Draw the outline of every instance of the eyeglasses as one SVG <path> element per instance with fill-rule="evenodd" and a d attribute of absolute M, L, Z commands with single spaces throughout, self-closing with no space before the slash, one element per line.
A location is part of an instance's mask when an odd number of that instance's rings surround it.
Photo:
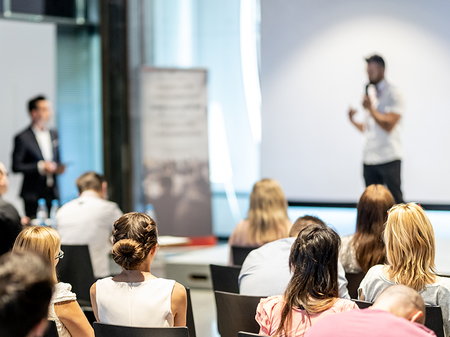
<path fill-rule="evenodd" d="M 62 259 L 64 257 L 64 253 L 61 249 L 59 253 L 55 258 L 56 259 Z"/>

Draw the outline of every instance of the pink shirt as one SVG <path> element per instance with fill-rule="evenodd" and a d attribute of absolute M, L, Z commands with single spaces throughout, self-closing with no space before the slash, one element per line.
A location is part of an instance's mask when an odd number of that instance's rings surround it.
<path fill-rule="evenodd" d="M 329 317 L 315 325 L 306 333 L 306 337 L 320 337 L 324 336 L 343 337 L 376 337 L 380 336 L 391 337 L 428 337 L 435 336 L 434 332 L 424 326 L 417 323 L 413 323 L 403 318 L 398 317 L 386 311 L 375 309 L 362 309 L 364 310 L 352 311 Z"/>
<path fill-rule="evenodd" d="M 332 307 L 320 313 L 310 315 L 309 318 L 304 310 L 297 309 L 293 308 L 292 317 L 292 328 L 287 335 L 281 335 L 288 337 L 299 337 L 304 335 L 311 325 L 313 325 L 325 317 L 338 313 L 359 308 L 354 301 L 343 299 L 337 299 Z M 272 336 L 277 330 L 281 320 L 281 313 L 285 302 L 284 301 L 282 296 L 273 296 L 261 300 L 257 308 L 256 320 L 260 326 L 260 330 L 259 334 L 268 336 Z"/>

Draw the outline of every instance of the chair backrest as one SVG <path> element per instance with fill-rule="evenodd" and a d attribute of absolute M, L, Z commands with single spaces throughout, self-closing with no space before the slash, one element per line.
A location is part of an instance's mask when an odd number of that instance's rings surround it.
<path fill-rule="evenodd" d="M 257 305 L 258 305 L 262 297 L 256 296 L 248 296 L 223 292 L 219 291 L 215 291 L 215 296 L 217 312 L 217 321 L 219 334 L 223 337 L 236 337 L 239 331 L 247 331 L 253 333 L 258 333 L 260 329 L 259 325 L 255 319 Z"/>
<path fill-rule="evenodd" d="M 238 337 L 250 337 L 263 336 L 261 335 L 252 333 L 241 331 L 238 333 Z"/>
<path fill-rule="evenodd" d="M 424 325 L 430 329 L 434 331 L 437 337 L 444 337 L 443 324 L 443 320 L 441 308 L 437 306 L 426 306 L 426 320 Z"/>
<path fill-rule="evenodd" d="M 250 252 L 259 247 L 245 247 L 235 246 L 231 246 L 232 254 L 233 265 L 238 266 L 242 266 L 243 263 L 245 259 Z"/>
<path fill-rule="evenodd" d="M 94 276 L 88 248 L 88 245 L 61 245 L 61 250 L 64 251 L 64 258 L 59 261 L 56 267 L 58 277 L 61 282 L 71 283 L 72 287 L 72 291 L 77 295 L 77 300 L 82 304 L 86 301 L 86 305 L 90 305 L 90 288 L 96 280 Z"/>
<path fill-rule="evenodd" d="M 192 337 L 196 337 L 196 333 L 194 320 L 193 313 L 191 297 L 190 292 L 190 288 L 186 287 L 187 299 L 187 305 L 186 320 L 186 324 L 189 332 L 189 336 Z"/>
<path fill-rule="evenodd" d="M 107 324 L 95 322 L 94 327 L 95 337 L 121 337 L 125 336 L 140 337 L 189 337 L 188 327 L 131 327 Z"/>
<path fill-rule="evenodd" d="M 240 266 L 222 266 L 218 265 L 210 264 L 210 271 L 212 280 L 213 290 L 216 291 L 220 291 L 232 293 L 239 293 L 239 288 L 238 279 L 241 268 Z"/>
<path fill-rule="evenodd" d="M 46 330 L 43 336 L 44 337 L 58 337 L 58 333 L 55 321 L 49 320 L 48 323 Z"/>
<path fill-rule="evenodd" d="M 359 300 L 353 299 L 354 302 L 358 305 L 359 309 L 364 309 L 369 307 L 372 306 L 373 303 Z"/>
<path fill-rule="evenodd" d="M 351 299 L 357 299 L 358 297 L 358 290 L 359 286 L 365 275 L 365 273 L 364 272 L 356 273 L 347 273 L 346 271 L 345 276 L 348 282 L 347 286 L 349 294 Z"/>

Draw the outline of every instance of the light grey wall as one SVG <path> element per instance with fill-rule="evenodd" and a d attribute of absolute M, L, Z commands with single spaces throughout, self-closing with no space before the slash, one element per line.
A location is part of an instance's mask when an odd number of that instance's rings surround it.
<path fill-rule="evenodd" d="M 361 103 L 367 81 L 364 58 L 374 53 L 380 53 L 386 59 L 386 78 L 400 88 L 405 95 L 406 109 L 402 119 L 404 151 L 402 173 L 404 196 L 406 200 L 433 203 L 450 203 L 450 134 L 447 129 L 450 124 L 450 20 L 450 2 L 442 0 L 430 1 L 420 0 L 382 0 L 375 2 L 367 0 L 343 0 L 339 1 L 319 0 L 262 0 L 262 116 L 263 120 L 261 156 L 263 177 L 271 177 L 279 180 L 288 198 L 292 200 L 325 201 L 357 201 L 364 189 L 362 174 L 362 135 L 349 123 L 347 112 L 349 105 L 358 108 L 360 119 L 363 115 Z"/>
<path fill-rule="evenodd" d="M 54 104 L 55 96 L 55 71 L 56 67 L 55 50 L 56 32 L 55 25 L 50 23 L 32 23 L 16 21 L 0 20 L 0 136 L 0 161 L 4 163 L 9 171 L 11 173 L 11 159 L 13 148 L 14 135 L 28 126 L 30 122 L 26 104 L 29 99 L 40 94 L 46 95 Z M 21 174 L 10 174 L 9 179 L 10 184 L 8 193 L 3 198 L 13 204 L 23 216 L 23 204 L 19 196 L 22 179 Z M 56 124 L 53 117 L 52 125 Z"/>

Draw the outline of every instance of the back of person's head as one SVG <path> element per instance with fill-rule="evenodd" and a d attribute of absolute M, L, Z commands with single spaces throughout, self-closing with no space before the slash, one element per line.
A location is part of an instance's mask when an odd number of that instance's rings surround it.
<path fill-rule="evenodd" d="M 326 225 L 322 220 L 314 216 L 306 215 L 305 216 L 299 217 L 294 223 L 291 228 L 289 232 L 289 237 L 297 237 L 300 231 L 304 228 L 308 226 L 313 224 Z"/>
<path fill-rule="evenodd" d="M 311 224 L 300 231 L 297 238 L 292 246 L 289 258 L 289 265 L 293 275 L 288 285 L 284 295 L 285 304 L 282 309 L 280 325 L 276 333 L 276 335 L 284 331 L 289 331 L 292 319 L 292 308 L 303 308 L 308 315 L 322 312 L 331 307 L 339 296 L 338 275 L 338 256 L 340 244 L 340 237 L 334 230 L 324 224 Z"/>
<path fill-rule="evenodd" d="M 405 318 L 413 322 L 424 324 L 425 322 L 425 305 L 423 300 L 419 293 L 410 287 L 403 285 L 394 285 L 385 289 L 379 296 L 372 307 L 374 309 L 379 309 L 387 311 L 399 317 Z"/>
<path fill-rule="evenodd" d="M 377 264 L 383 264 L 386 258 L 385 247 L 383 240 L 383 234 L 384 228 L 387 218 L 387 212 L 395 203 L 393 196 L 387 188 L 382 185 L 376 185 L 374 184 L 367 187 L 360 199 L 357 206 L 357 216 L 356 231 L 353 237 L 353 243 L 355 250 L 357 260 L 363 272 L 367 272 L 371 267 Z"/>
<path fill-rule="evenodd" d="M 15 252 L 3 254 L 0 258 L 0 336 L 5 337 L 23 337 L 31 335 L 41 336 L 44 333 L 47 322 L 48 309 L 53 290 L 53 282 L 52 269 L 49 263 L 38 255 L 30 252 Z"/>
<path fill-rule="evenodd" d="M 409 286 L 417 291 L 423 290 L 427 284 L 431 284 L 435 282 L 435 238 L 432 225 L 424 211 L 420 206 L 414 203 L 396 205 L 389 210 L 389 214 L 384 234 L 389 271 L 390 276 L 397 283 Z"/>
<path fill-rule="evenodd" d="M 93 171 L 90 171 L 83 174 L 78 178 L 77 177 L 76 184 L 77 188 L 80 194 L 84 192 L 84 191 L 91 190 L 98 192 L 102 191 L 103 185 L 105 181 L 104 176 L 97 173 Z"/>
<path fill-rule="evenodd" d="M 29 100 L 28 103 L 28 110 L 30 113 L 35 109 L 37 109 L 37 106 L 39 101 L 46 100 L 46 97 L 42 95 L 40 95 L 36 97 Z"/>
<path fill-rule="evenodd" d="M 51 228 L 41 226 L 36 227 L 30 227 L 21 231 L 17 237 L 13 247 L 13 252 L 29 251 L 34 252 L 42 256 L 53 268 L 54 282 L 57 282 L 56 269 L 56 257 L 58 256 L 60 248 L 60 237 L 57 231 Z"/>
<path fill-rule="evenodd" d="M 279 239 L 287 237 L 289 228 L 291 224 L 287 214 L 287 202 L 283 192 L 278 182 L 272 179 L 263 179 L 254 184 L 250 197 L 250 207 L 248 213 L 248 220 L 250 225 L 249 234 L 249 242 L 254 244 L 259 245 Z"/>
<path fill-rule="evenodd" d="M 134 270 L 145 261 L 152 248 L 157 245 L 157 230 L 156 225 L 153 219 L 144 213 L 131 212 L 123 215 L 114 223 L 113 236 L 113 245 L 112 255 L 115 262 L 126 270 Z"/>

